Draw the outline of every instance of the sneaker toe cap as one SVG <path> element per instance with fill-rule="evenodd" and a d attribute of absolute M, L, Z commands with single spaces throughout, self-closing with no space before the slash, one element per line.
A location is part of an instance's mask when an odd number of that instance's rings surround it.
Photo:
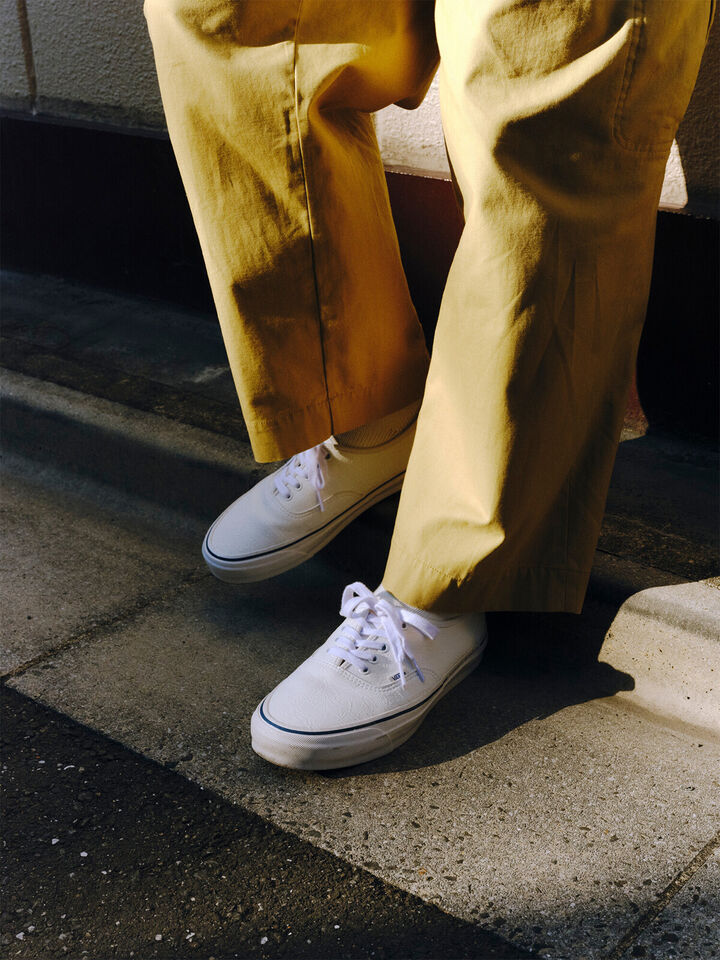
<path fill-rule="evenodd" d="M 392 706 L 379 691 L 365 688 L 343 668 L 326 663 L 318 669 L 317 661 L 307 661 L 273 690 L 260 705 L 259 711 L 263 720 L 276 728 L 297 734 L 316 734 L 336 732 L 359 726 L 366 726 L 392 712 Z"/>
<path fill-rule="evenodd" d="M 264 486 L 258 485 L 235 501 L 220 515 L 207 532 L 205 540 L 206 547 L 213 556 L 225 560 L 240 560 L 272 551 L 292 540 L 293 532 L 287 523 L 284 528 L 276 519 L 270 516 L 266 500 L 270 493 Z"/>

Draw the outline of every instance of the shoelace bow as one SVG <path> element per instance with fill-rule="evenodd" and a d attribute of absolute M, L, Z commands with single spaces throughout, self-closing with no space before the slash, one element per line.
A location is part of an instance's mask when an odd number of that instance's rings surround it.
<path fill-rule="evenodd" d="M 340 614 L 352 621 L 345 624 L 340 634 L 336 637 L 330 653 L 350 662 L 364 672 L 368 670 L 367 663 L 376 661 L 377 657 L 374 651 L 390 649 L 398 666 L 402 687 L 406 683 L 403 666 L 405 659 L 412 664 L 423 683 L 425 678 L 406 640 L 406 626 L 411 625 L 431 640 L 437 635 L 437 628 L 423 617 L 382 597 L 376 595 L 360 582 L 355 582 L 344 589 Z"/>
<path fill-rule="evenodd" d="M 275 487 L 279 494 L 288 500 L 291 495 L 291 488 L 299 489 L 302 480 L 308 481 L 315 490 L 320 510 L 324 511 L 324 505 L 320 491 L 324 488 L 326 481 L 326 461 L 332 456 L 338 456 L 331 439 L 321 444 L 300 453 L 290 459 L 275 477 Z"/>

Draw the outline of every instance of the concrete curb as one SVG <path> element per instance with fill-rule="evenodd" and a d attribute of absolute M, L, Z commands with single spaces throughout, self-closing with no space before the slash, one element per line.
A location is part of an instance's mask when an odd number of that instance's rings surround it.
<path fill-rule="evenodd" d="M 4 369 L 2 393 L 2 433 L 6 447 L 33 460 L 49 463 L 123 489 L 131 494 L 204 518 L 211 518 L 271 469 L 257 464 L 253 458 L 248 444 L 173 420 L 92 396 Z"/>
<path fill-rule="evenodd" d="M 607 691 L 666 722 L 690 726 L 707 737 L 720 738 L 720 592 L 713 581 L 690 582 L 652 567 L 598 551 L 583 617 L 533 616 L 530 629 L 526 618 L 502 614 L 493 619 L 493 634 L 500 658 L 530 657 L 541 646 L 547 659 L 556 663 L 598 659 L 629 675 L 629 689 Z M 49 464 L 115 486 L 132 495 L 209 521 L 225 506 L 272 468 L 256 464 L 247 444 L 214 433 L 5 370 L 3 387 L 2 432 L 6 448 L 34 461 Z M 390 530 L 392 507 L 388 502 L 373 512 L 376 523 L 364 521 L 365 538 L 377 532 L 377 519 Z"/>
<path fill-rule="evenodd" d="M 628 598 L 617 611 L 607 632 L 600 654 L 602 660 L 634 677 L 633 691 L 619 691 L 617 696 L 670 722 L 681 722 L 720 740 L 720 644 L 717 639 L 720 620 L 720 593 L 716 588 L 700 583 L 678 583 L 641 590 Z"/>

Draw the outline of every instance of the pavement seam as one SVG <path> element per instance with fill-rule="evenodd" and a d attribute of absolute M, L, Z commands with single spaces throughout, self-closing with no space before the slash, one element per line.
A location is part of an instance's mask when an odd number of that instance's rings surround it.
<path fill-rule="evenodd" d="M 184 588 L 210 577 L 209 573 L 202 569 L 197 569 L 181 577 L 172 589 L 159 591 L 150 597 L 146 596 L 121 610 L 98 620 L 93 625 L 66 638 L 55 646 L 5 673 L 0 678 L 0 685 L 4 685 L 35 667 L 55 658 L 85 641 L 92 642 L 96 634 L 112 632 L 114 628 L 119 627 L 130 620 L 177 595 Z M 105 637 L 97 637 L 96 642 L 101 642 Z"/>
<path fill-rule="evenodd" d="M 606 955 L 605 960 L 619 960 L 663 911 L 675 897 L 720 846 L 720 832 L 707 842 L 686 867 L 681 870 L 662 892 L 653 904 L 626 933 L 616 946 Z"/>
<path fill-rule="evenodd" d="M 680 574 L 675 570 L 654 563 L 648 564 L 634 556 L 607 549 L 599 544 L 596 549 L 596 554 L 600 554 L 617 560 L 623 562 L 629 561 L 649 571 L 656 571 L 670 577 L 676 578 L 677 583 L 681 583 L 690 584 L 695 583 L 707 585 L 709 589 L 720 590 L 720 585 L 705 582 L 711 578 L 704 577 L 697 579 L 692 579 L 686 576 Z M 656 532 L 660 533 L 664 536 L 673 537 L 681 542 L 684 538 L 671 534 L 666 534 L 649 525 L 643 524 L 644 529 L 651 529 Z"/>

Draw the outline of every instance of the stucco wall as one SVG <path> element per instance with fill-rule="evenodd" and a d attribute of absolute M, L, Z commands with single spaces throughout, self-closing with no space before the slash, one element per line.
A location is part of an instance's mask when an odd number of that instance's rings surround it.
<path fill-rule="evenodd" d="M 140 0 L 103 0 L 102 4 L 79 0 L 0 0 L 0 103 L 6 108 L 86 121 L 107 122 L 126 127 L 163 128 L 162 109 Z M 718 80 L 720 76 L 720 18 L 716 20 L 696 91 L 668 163 L 662 205 L 717 215 L 720 192 L 720 140 L 718 136 Z M 418 110 L 410 112 L 391 106 L 377 116 L 378 137 L 387 166 L 411 168 L 447 177 L 436 83 L 427 98 Z M 21 26 L 23 9 L 26 17 L 26 37 L 23 45 Z"/>
<path fill-rule="evenodd" d="M 9 105 L 25 110 L 30 108 L 30 92 L 21 36 L 21 32 L 15 0 L 0 0 L 0 99 Z"/>
<path fill-rule="evenodd" d="M 17 6 L 26 10 L 37 84 L 36 110 L 40 113 L 77 119 L 107 122 L 133 127 L 141 126 L 158 127 L 163 125 L 162 107 L 156 80 L 152 53 L 139 0 L 24 0 Z M 13 31 L 20 35 L 19 18 L 14 0 L 3 0 L 2 34 Z M 11 88 L 4 64 L 0 68 L 0 94 L 6 105 Z"/>

